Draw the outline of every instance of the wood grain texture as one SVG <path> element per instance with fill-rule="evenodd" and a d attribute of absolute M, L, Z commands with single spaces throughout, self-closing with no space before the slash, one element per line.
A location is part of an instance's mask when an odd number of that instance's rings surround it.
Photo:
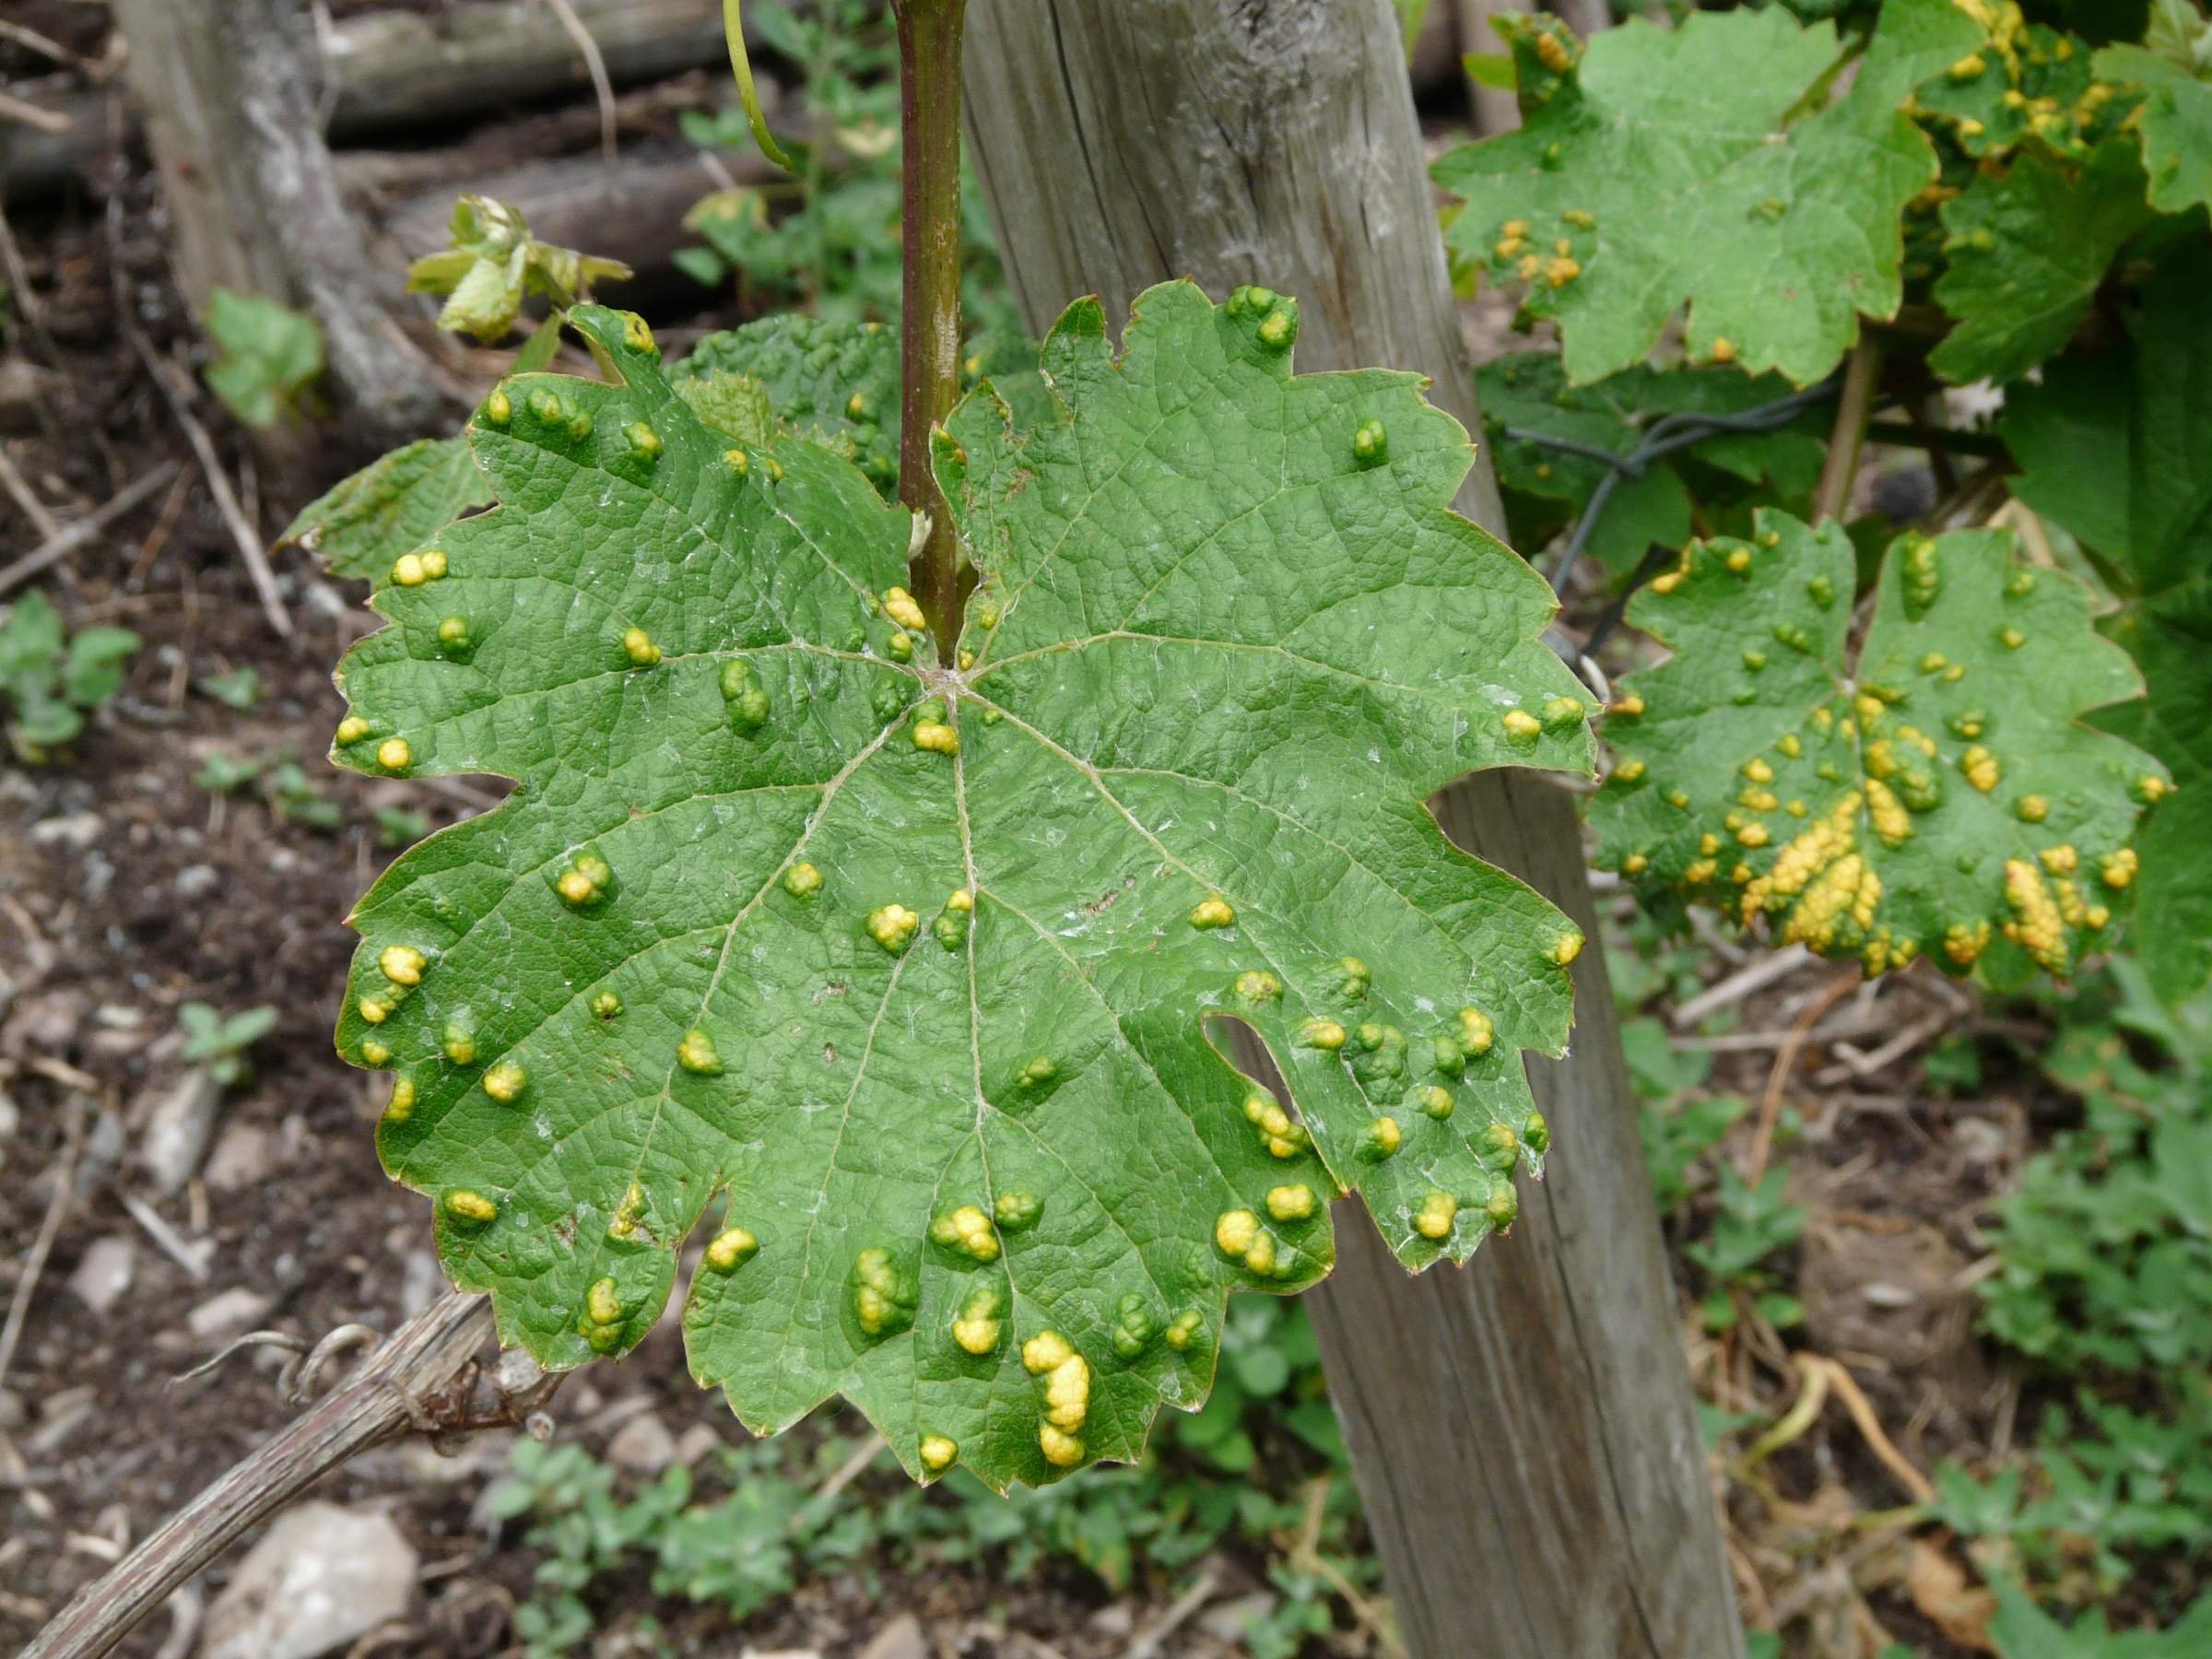
<path fill-rule="evenodd" d="M 1570 1057 L 1529 1065 L 1555 1141 L 1545 1182 L 1524 1188 L 1521 1221 L 1462 1269 L 1404 1277 L 1360 1216 L 1342 1217 L 1336 1276 L 1309 1299 L 1406 1641 L 1420 1659 L 1490 1654 L 1725 1659 L 1744 1652 L 1694 1421 L 1677 1312 L 1600 951 L 1587 950 L 1576 969 L 1580 1024 Z M 1248 280 L 1296 294 L 1303 314 L 1297 365 L 1304 371 L 1376 364 L 1426 371 L 1435 402 L 1480 430 L 1402 59 L 1386 0 L 971 0 L 967 76 L 973 151 L 1025 315 L 1041 330 L 1071 298 L 1096 292 L 1114 317 L 1148 283 L 1190 274 L 1218 296 Z M 1463 782 L 1432 805 L 1455 841 L 1534 883 L 1598 936 L 1573 810 L 1567 794 L 1530 774 L 1495 773 Z M 1503 526 L 1491 467 L 1479 456 L 1458 505 L 1494 530 Z"/>
<path fill-rule="evenodd" d="M 385 315 L 382 303 L 398 282 L 380 283 L 360 224 L 346 206 L 315 119 L 314 49 L 307 9 L 288 0 L 114 0 L 112 17 L 128 47 L 127 68 L 171 210 L 175 271 L 189 305 L 201 316 L 217 286 L 265 296 L 309 312 L 324 332 L 327 386 L 336 406 L 335 446 L 371 453 L 418 438 L 441 418 L 443 400 L 420 354 Z M 300 435 L 281 427 L 258 436 L 265 453 L 295 452 Z"/>

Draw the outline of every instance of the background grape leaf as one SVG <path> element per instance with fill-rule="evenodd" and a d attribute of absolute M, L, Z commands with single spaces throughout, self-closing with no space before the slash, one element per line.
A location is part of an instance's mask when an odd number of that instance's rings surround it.
<path fill-rule="evenodd" d="M 1570 379 L 1585 383 L 1641 360 L 1677 307 L 1689 306 L 1684 333 L 1691 357 L 1777 370 L 1800 384 L 1827 373 L 1855 336 L 1857 314 L 1889 317 L 1901 300 L 1900 213 L 1936 171 L 1929 142 L 1896 107 L 1957 29 L 1917 0 L 1885 14 L 1857 85 L 1835 104 L 1784 124 L 1838 55 L 1833 25 L 1798 26 L 1782 8 L 1692 13 L 1677 30 L 1632 19 L 1596 37 L 1577 59 L 1571 36 L 1554 22 L 1512 20 L 1524 122 L 1518 131 L 1450 151 L 1434 167 L 1437 182 L 1467 201 L 1447 236 L 1500 279 L 1525 282 L 1527 312 L 1558 321 Z"/>
<path fill-rule="evenodd" d="M 382 580 L 399 556 L 422 545 L 448 522 L 491 502 L 491 492 L 463 438 L 422 440 L 391 452 L 347 478 L 301 511 L 279 538 L 279 545 L 297 545 L 323 558 L 333 573 L 362 580 Z"/>
<path fill-rule="evenodd" d="M 1462 771 L 1503 763 L 1588 768 L 1579 686 L 1537 639 L 1554 606 L 1534 572 L 1448 506 L 1471 456 L 1465 432 L 1399 373 L 1289 375 L 1295 304 L 1253 289 L 1217 308 L 1187 283 L 1148 291 L 1114 358 L 1094 302 L 1073 307 L 1044 349 L 1057 418 L 1017 432 L 986 390 L 963 404 L 940 443 L 939 474 L 982 577 L 958 648 L 966 668 L 941 668 L 900 592 L 909 522 L 840 456 L 804 441 L 735 451 L 668 384 L 640 321 L 592 306 L 572 314 L 619 383 L 525 375 L 492 395 L 469 429 L 500 506 L 451 527 L 374 600 L 393 623 L 347 655 L 339 762 L 370 773 L 504 773 L 513 797 L 408 852 L 363 899 L 340 1051 L 399 1073 L 378 1146 L 394 1175 L 437 1198 L 440 1248 L 458 1282 L 493 1293 L 503 1335 L 559 1367 L 633 1346 L 667 1301 L 682 1242 L 722 1193 L 728 1207 L 684 1307 L 691 1369 L 758 1430 L 780 1430 L 836 1392 L 858 1402 L 917 1472 L 962 1462 L 995 1486 L 1136 1453 L 1157 1408 L 1205 1397 L 1229 1288 L 1296 1289 L 1328 1269 L 1335 1186 L 1355 1186 L 1401 1260 L 1461 1259 L 1516 1209 L 1512 1170 L 1546 1146 L 1518 1056 L 1564 1043 L 1577 932 L 1522 884 L 1451 849 L 1423 803 Z M 1233 1015 L 1256 1027 L 1284 1065 L 1296 1102 L 1276 1102 L 1221 1058 L 1206 1021 Z"/>
<path fill-rule="evenodd" d="M 2000 977 L 2028 959 L 2061 974 L 2100 934 L 2126 885 L 2124 850 L 2157 762 L 2079 719 L 2083 711 L 2136 694 L 2140 683 L 2124 654 L 2091 631 L 2087 592 L 2060 573 L 2012 566 L 2009 535 L 1988 530 L 1899 538 L 1887 552 L 1864 647 L 1848 653 L 1855 557 L 1845 531 L 1831 521 L 1817 531 L 1771 511 L 1759 514 L 1756 540 L 1710 539 L 1636 599 L 1629 618 L 1675 650 L 1666 664 L 1630 677 L 1606 724 L 1617 761 L 1591 807 L 1607 866 L 1748 919 L 1766 913 L 1779 935 L 1830 955 L 1857 955 L 1875 971 L 1926 955 L 1958 972 L 1989 953 Z"/>
<path fill-rule="evenodd" d="M 2123 45 L 2105 48 L 2095 55 L 2096 73 L 2106 79 L 2140 85 L 2145 99 L 2133 124 L 2139 137 L 2149 203 L 2160 213 L 2178 214 L 2194 206 L 2212 206 L 2212 82 L 2162 55 L 2137 47 Z"/>
<path fill-rule="evenodd" d="M 1942 209 L 1948 265 L 1935 286 L 1934 297 L 1959 323 L 1928 356 L 1931 366 L 1952 382 L 2015 379 L 2067 344 L 2121 246 L 2151 218 L 2143 199 L 2142 171 L 2132 141 L 2122 135 L 2105 142 L 2078 168 L 2031 150 L 2020 152 L 2007 168 L 1980 174 Z"/>
<path fill-rule="evenodd" d="M 2200 275 L 2212 250 L 2200 237 L 2147 288 L 2128 347 L 2053 365 L 2040 385 L 2016 387 L 2007 395 L 2000 430 L 2023 469 L 2014 492 L 2101 554 L 2128 598 L 2103 626 L 2135 656 L 2146 684 L 2146 698 L 2100 712 L 2098 721 L 2158 755 L 2181 788 L 2150 813 L 2136 838 L 2142 863 L 2136 942 L 2159 994 L 2175 1006 L 2203 997 L 2212 983 L 2212 314 L 2202 302 Z"/>

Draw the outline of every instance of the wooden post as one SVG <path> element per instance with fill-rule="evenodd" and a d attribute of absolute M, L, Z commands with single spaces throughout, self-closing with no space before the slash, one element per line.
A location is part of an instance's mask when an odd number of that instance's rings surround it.
<path fill-rule="evenodd" d="M 1406 1278 L 1359 1214 L 1341 1217 L 1336 1276 L 1308 1298 L 1406 1642 L 1419 1659 L 1509 1654 L 1535 1659 L 1728 1659 L 1744 1652 L 1694 1418 L 1675 1302 L 1600 951 L 1588 950 L 1575 967 L 1579 1023 L 1571 1057 L 1529 1067 L 1555 1140 L 1545 1182 L 1529 1188 L 1512 1234 L 1486 1244 L 1468 1267 Z M 1395 26 L 1387 0 L 1332 0 L 1263 6 L 1232 0 L 971 0 L 967 105 L 975 157 L 1025 316 L 1041 328 L 1074 296 L 1096 292 L 1114 317 L 1150 282 L 1192 274 L 1218 296 L 1248 280 L 1296 294 L 1301 303 L 1300 369 L 1380 365 L 1426 371 L 1435 401 L 1480 431 Z M 1569 794 L 1535 775 L 1499 771 L 1456 784 L 1435 803 L 1441 823 L 1460 844 L 1528 879 L 1598 935 Z M 1491 466 L 1479 456 L 1458 505 L 1495 531 L 1504 527 Z"/>
<path fill-rule="evenodd" d="M 175 266 L 185 299 L 200 315 L 216 286 L 265 296 L 309 312 L 324 329 L 327 381 L 338 413 L 340 447 L 370 453 L 418 438 L 439 426 L 443 400 L 420 354 L 383 312 L 382 297 L 399 284 L 378 282 L 360 224 L 346 206 L 316 121 L 317 72 L 305 6 L 288 0 L 114 0 L 113 18 L 126 42 L 132 87 L 142 107 L 173 221 Z M 279 432 L 270 438 L 280 454 L 293 440 Z"/>

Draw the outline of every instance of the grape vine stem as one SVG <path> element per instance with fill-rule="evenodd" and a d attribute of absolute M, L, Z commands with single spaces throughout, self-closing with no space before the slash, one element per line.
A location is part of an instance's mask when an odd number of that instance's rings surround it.
<path fill-rule="evenodd" d="M 910 586 L 937 641 L 941 658 L 950 660 L 956 637 L 959 608 L 957 536 L 932 469 L 932 433 L 948 415 L 959 394 L 960 325 L 960 76 L 965 0 L 899 0 L 895 7 L 900 65 L 903 197 L 902 389 L 900 499 L 913 512 L 929 515 L 929 534 L 910 564 Z"/>

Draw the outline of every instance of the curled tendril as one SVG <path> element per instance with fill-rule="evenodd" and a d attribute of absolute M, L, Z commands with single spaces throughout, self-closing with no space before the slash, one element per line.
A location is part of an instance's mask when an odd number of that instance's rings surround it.
<path fill-rule="evenodd" d="M 741 18 L 741 0 L 723 0 L 725 34 L 733 70 L 750 129 L 765 158 L 788 171 L 796 171 L 795 164 L 769 131 L 754 81 L 744 40 Z"/>

